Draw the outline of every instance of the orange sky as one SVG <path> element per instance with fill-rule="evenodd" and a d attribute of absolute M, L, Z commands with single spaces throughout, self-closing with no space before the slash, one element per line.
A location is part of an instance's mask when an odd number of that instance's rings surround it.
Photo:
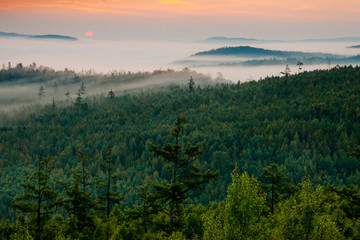
<path fill-rule="evenodd" d="M 189 15 L 208 16 L 247 15 L 267 19 L 292 19 L 304 21 L 314 19 L 326 19 L 330 20 L 343 19 L 360 19 L 360 0 L 354 0 L 339 1 L 335 0 L 304 0 L 300 1 L 290 0 L 196 0 L 122 0 L 118 1 L 112 0 L 61 0 L 57 1 L 51 0 L 34 0 L 30 1 L 22 0 L 2 0 L 0 3 L 0 8 L 4 10 L 20 8 L 37 9 L 42 8 L 53 9 L 57 8 L 77 10 L 96 13 L 107 13 L 125 15 L 139 15 L 153 17 L 171 17 L 175 14 Z"/>
<path fill-rule="evenodd" d="M 276 39 L 281 38 L 297 39 L 308 38 L 348 36 L 360 36 L 360 0 L 348 0 L 342 1 L 332 0 L 196 0 L 58 0 L 0 0 L 0 31 L 30 33 L 54 33 L 78 36 L 84 36 L 87 31 L 94 31 L 94 37 L 102 36 L 106 37 L 117 36 L 123 38 L 137 38 L 141 39 L 152 36 L 176 40 L 185 36 L 192 39 L 223 35 L 231 37 L 245 37 L 268 38 Z"/>

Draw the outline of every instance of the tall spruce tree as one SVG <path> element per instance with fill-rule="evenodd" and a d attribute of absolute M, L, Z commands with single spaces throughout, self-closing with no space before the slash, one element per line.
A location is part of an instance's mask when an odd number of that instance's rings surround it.
<path fill-rule="evenodd" d="M 81 94 L 82 95 L 86 94 L 86 88 L 84 84 L 84 82 L 82 82 L 80 87 L 79 90 L 79 91 Z"/>
<path fill-rule="evenodd" d="M 93 210 L 97 207 L 98 203 L 99 202 L 93 199 L 89 190 L 89 187 L 94 184 L 94 181 L 87 169 L 87 164 L 89 160 L 89 156 L 85 156 L 81 151 L 78 151 L 76 155 L 80 160 L 80 165 L 76 170 L 70 169 L 71 173 L 71 178 L 69 183 L 61 182 L 65 191 L 64 207 L 69 215 L 73 216 L 76 223 L 76 229 L 80 238 L 83 239 L 87 239 L 92 236 L 93 232 L 95 229 L 94 214 Z"/>
<path fill-rule="evenodd" d="M 40 86 L 40 88 L 38 94 L 40 100 L 41 100 L 45 93 L 45 90 L 43 86 Z"/>
<path fill-rule="evenodd" d="M 49 164 L 52 158 L 52 154 L 46 158 L 39 156 L 37 160 L 37 168 L 35 172 L 29 176 L 27 176 L 27 181 L 19 184 L 26 190 L 24 194 L 16 197 L 13 202 L 12 206 L 23 211 L 25 213 L 29 213 L 34 215 L 36 220 L 36 225 L 35 240 L 41 239 L 42 232 L 42 228 L 48 216 L 55 212 L 61 201 L 58 197 L 59 195 L 59 191 L 55 190 L 53 186 L 51 186 L 51 174 L 54 169 L 54 167 Z"/>
<path fill-rule="evenodd" d="M 75 103 L 76 106 L 81 106 L 82 104 L 82 94 L 80 90 L 81 89 L 79 89 L 76 94 L 77 95 Z"/>
<path fill-rule="evenodd" d="M 194 88 L 195 82 L 195 80 L 194 82 L 192 75 L 189 80 L 188 87 L 189 85 L 189 91 L 191 94 Z"/>
<path fill-rule="evenodd" d="M 288 179 L 285 174 L 286 170 L 285 168 L 279 169 L 278 165 L 274 163 L 268 167 L 263 169 L 263 171 L 259 178 L 263 178 L 266 183 L 261 184 L 262 187 L 266 192 L 270 201 L 270 206 L 271 212 L 273 215 L 274 211 L 274 206 L 279 199 L 282 193 L 284 193 L 286 185 L 284 181 Z"/>
<path fill-rule="evenodd" d="M 83 95 L 87 94 L 86 93 L 86 89 L 83 81 L 82 83 L 76 94 L 77 96 L 75 101 L 75 105 L 79 107 L 83 107 L 81 108 L 86 109 L 87 107 L 87 103 L 83 103 Z"/>
<path fill-rule="evenodd" d="M 117 175 L 112 173 L 114 169 L 114 165 L 111 154 L 112 154 L 111 148 L 112 147 L 108 146 L 108 150 L 106 154 L 106 157 L 105 162 L 100 165 L 103 170 L 104 170 L 105 174 L 105 180 L 103 180 L 99 181 L 99 186 L 97 187 L 104 190 L 104 194 L 100 194 L 99 197 L 102 202 L 105 203 L 106 207 L 105 206 L 106 212 L 106 217 L 109 218 L 111 210 L 111 206 L 115 204 L 119 204 L 123 198 L 124 197 L 120 196 L 120 192 L 118 189 L 117 185 L 112 184 L 114 179 L 115 179 L 119 176 Z"/>
<path fill-rule="evenodd" d="M 171 230 L 175 227 L 174 222 L 175 217 L 181 218 L 183 207 L 183 203 L 191 197 L 200 195 L 203 185 L 218 177 L 219 173 L 208 170 L 204 173 L 201 173 L 199 168 L 194 164 L 203 152 L 203 151 L 199 145 L 191 145 L 189 142 L 184 149 L 180 143 L 181 133 L 184 127 L 186 120 L 183 116 L 178 116 L 172 129 L 171 133 L 175 140 L 175 144 L 167 143 L 162 147 L 151 144 L 150 150 L 154 156 L 159 156 L 163 158 L 164 162 L 168 164 L 168 170 L 170 173 L 170 179 L 161 183 L 153 183 L 154 193 L 151 195 L 155 202 L 159 201 L 161 204 L 161 208 L 157 210 L 169 215 L 170 220 L 169 224 Z"/>

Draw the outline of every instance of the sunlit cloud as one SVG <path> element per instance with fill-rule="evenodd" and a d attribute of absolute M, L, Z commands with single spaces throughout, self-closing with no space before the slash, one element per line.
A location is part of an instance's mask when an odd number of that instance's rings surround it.
<path fill-rule="evenodd" d="M 360 0 L 349 0 L 340 2 L 336 0 L 304 0 L 300 2 L 293 0 L 239 0 L 175 0 L 96 0 L 35 0 L 31 1 L 19 0 L 0 0 L 0 9 L 29 8 L 63 8 L 84 11 L 90 13 L 119 14 L 117 15 L 132 15 L 161 18 L 169 18 L 180 17 L 177 15 L 207 16 L 211 16 L 227 17 L 232 16 L 237 19 L 247 17 L 276 20 L 281 19 L 304 21 L 316 19 L 321 19 L 326 20 L 331 19 L 336 20 L 342 17 L 347 18 L 346 13 L 359 13 L 360 5 Z M 352 16 L 360 20 L 360 15 L 358 16 Z"/>
<path fill-rule="evenodd" d="M 81 10 L 83 10 L 89 12 L 107 13 L 117 14 L 126 15 L 145 15 L 137 12 L 127 11 L 118 10 L 106 9 L 92 8 L 80 7 L 76 7 L 76 9 Z"/>
<path fill-rule="evenodd" d="M 353 8 L 339 8 L 339 12 L 340 11 L 348 13 L 353 13 L 360 14 L 360 7 L 359 9 Z"/>
<path fill-rule="evenodd" d="M 186 2 L 178 0 L 161 0 L 160 2 L 163 4 L 185 4 L 189 2 Z"/>
<path fill-rule="evenodd" d="M 292 9 L 296 11 L 301 11 L 314 9 L 316 8 L 312 5 L 302 5 L 302 6 Z"/>
<path fill-rule="evenodd" d="M 133 12 L 134 11 L 129 11 L 115 10 L 109 9 L 93 8 L 83 7 L 76 5 L 66 5 L 52 4 L 54 5 L 46 4 L 32 4 L 31 7 L 46 8 L 57 8 L 72 9 L 85 11 L 90 12 L 109 13 L 115 14 L 128 15 L 142 15 L 141 13 Z"/>

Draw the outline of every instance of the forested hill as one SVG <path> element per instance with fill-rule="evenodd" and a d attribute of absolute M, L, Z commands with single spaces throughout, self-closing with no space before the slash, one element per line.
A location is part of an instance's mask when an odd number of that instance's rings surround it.
<path fill-rule="evenodd" d="M 154 157 L 149 150 L 150 142 L 160 146 L 173 140 L 169 130 L 179 114 L 187 118 L 181 143 L 201 144 L 204 153 L 196 164 L 202 169 L 220 170 L 219 180 L 208 185 L 201 196 L 195 199 L 195 203 L 205 203 L 225 199 L 227 186 L 231 181 L 231 174 L 236 162 L 240 172 L 247 171 L 250 175 L 259 176 L 265 167 L 272 163 L 285 167 L 291 183 L 299 183 L 304 176 L 308 175 L 312 181 L 339 185 L 360 183 L 359 161 L 348 155 L 360 142 L 360 68 L 350 66 L 318 71 L 305 72 L 287 77 L 272 77 L 261 80 L 235 84 L 223 84 L 201 88 L 196 86 L 190 92 L 188 87 L 175 85 L 155 92 L 148 91 L 136 93 L 117 93 L 113 96 L 79 100 L 71 106 L 61 107 L 55 102 L 24 118 L 0 127 L 0 186 L 1 218 L 14 217 L 15 210 L 9 207 L 14 197 L 22 191 L 19 185 L 33 169 L 36 156 L 47 156 L 54 153 L 54 178 L 65 180 L 70 175 L 69 169 L 78 166 L 78 158 L 74 155 L 78 149 L 89 157 L 88 169 L 95 178 L 105 176 L 99 163 L 105 158 L 108 146 L 112 149 L 111 157 L 115 162 L 115 172 L 119 177 L 116 183 L 124 196 L 123 205 L 131 206 L 140 202 L 136 196 L 140 187 L 151 180 L 155 181 L 168 178 L 167 168 L 160 158 Z"/>
<path fill-rule="evenodd" d="M 355 46 L 350 46 L 350 48 L 360 48 L 360 45 L 353 45 Z"/>
<path fill-rule="evenodd" d="M 288 51 L 272 50 L 247 46 L 237 46 L 235 47 L 224 47 L 196 53 L 194 56 L 228 56 L 251 57 L 266 57 L 295 58 L 293 57 L 302 58 L 321 57 L 324 58 L 340 58 L 344 56 L 322 53 L 311 53 L 295 51 Z"/>
<path fill-rule="evenodd" d="M 175 64 L 197 66 L 225 66 L 223 65 L 232 66 L 258 66 L 281 65 L 295 65 L 300 62 L 309 65 L 327 64 L 330 62 L 336 65 L 343 65 L 358 64 L 360 59 L 360 55 L 349 56 L 326 53 L 316 52 L 286 51 L 265 49 L 248 46 L 236 46 L 232 47 L 223 47 L 206 51 L 196 53 L 188 58 L 187 59 L 175 61 Z"/>

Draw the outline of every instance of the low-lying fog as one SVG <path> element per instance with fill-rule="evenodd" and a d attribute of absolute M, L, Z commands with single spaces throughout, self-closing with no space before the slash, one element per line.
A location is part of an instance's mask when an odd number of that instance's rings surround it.
<path fill-rule="evenodd" d="M 360 43 L 343 42 L 339 43 L 319 42 L 258 43 L 227 44 L 192 42 L 135 42 L 82 39 L 77 41 L 42 40 L 32 39 L 0 39 L 0 64 L 6 69 L 10 61 L 13 67 L 19 62 L 26 66 L 34 62 L 38 65 L 48 66 L 56 70 L 70 69 L 83 74 L 91 69 L 97 73 L 108 74 L 115 71 L 128 72 L 148 71 L 172 69 L 180 71 L 186 67 L 190 68 L 189 72 L 184 71 L 178 75 L 156 75 L 138 82 L 122 84 L 117 83 L 99 86 L 97 81 L 87 82 L 88 93 L 94 94 L 105 94 L 111 89 L 117 91 L 171 82 L 180 82 L 185 83 L 193 73 L 191 71 L 202 73 L 210 79 L 226 79 L 234 82 L 254 80 L 268 76 L 278 76 L 286 67 L 280 65 L 248 67 L 238 65 L 230 66 L 210 66 L 194 67 L 173 63 L 177 61 L 185 60 L 195 53 L 227 46 L 249 46 L 274 50 L 313 52 L 320 52 L 351 56 L 360 54 L 360 49 L 347 48 Z M 51 102 L 54 97 L 58 100 L 74 99 L 76 91 L 79 87 L 79 83 L 64 85 L 61 92 L 56 93 L 52 87 L 55 80 L 46 79 L 47 83 L 35 83 L 27 84 L 23 82 L 16 85 L 7 83 L 0 83 L 0 110 L 7 111 L 19 106 L 25 106 L 30 103 L 35 104 L 40 102 L 38 94 L 40 86 L 44 85 L 45 89 L 46 95 L 41 102 Z M 334 67 L 331 63 L 323 65 L 304 65 L 302 70 L 326 69 Z M 290 66 L 292 74 L 298 72 L 298 66 Z M 69 91 L 71 95 L 64 96 L 65 91 Z"/>
<path fill-rule="evenodd" d="M 190 78 L 193 78 L 197 86 L 205 86 L 225 81 L 224 79 L 212 80 L 209 76 L 185 69 L 181 71 L 168 70 L 151 72 L 139 72 L 133 73 L 121 71 L 113 71 L 109 74 L 104 75 L 91 72 L 77 73 L 73 71 L 55 71 L 49 68 L 44 71 L 40 65 L 35 72 L 27 67 L 20 69 L 16 67 L 10 71 L 24 73 L 25 78 L 18 80 L 14 78 L 10 81 L 0 81 L 0 112 L 10 112 L 15 110 L 15 112 L 27 110 L 44 104 L 52 104 L 53 100 L 57 104 L 67 104 L 74 103 L 81 88 L 83 93 L 80 95 L 82 99 L 91 98 L 95 96 L 108 96 L 109 92 L 113 91 L 116 95 L 120 93 L 123 94 L 130 91 L 134 91 L 138 92 L 149 88 L 155 90 L 171 84 L 180 85 L 187 85 Z"/>
<path fill-rule="evenodd" d="M 77 71 L 93 69 L 97 72 L 107 73 L 113 70 L 138 71 L 152 71 L 158 69 L 164 69 L 171 68 L 177 70 L 183 69 L 185 65 L 178 65 L 174 64 L 175 61 L 184 59 L 198 52 L 218 48 L 225 46 L 235 46 L 244 45 L 274 50 L 316 52 L 330 53 L 344 55 L 355 55 L 360 54 L 360 49 L 348 48 L 348 46 L 354 45 L 359 43 L 340 42 L 342 43 L 316 42 L 255 43 L 229 44 L 210 43 L 192 42 L 194 43 L 178 42 L 134 42 L 82 39 L 75 41 L 41 40 L 31 39 L 0 39 L 0 62 L 6 65 L 9 61 L 15 64 L 20 62 L 27 65 L 33 62 L 54 68 L 56 70 L 61 70 L 68 68 Z M 192 69 L 206 74 L 210 74 L 213 78 L 217 77 L 218 72 L 221 72 L 224 78 L 234 81 L 245 81 L 273 75 L 278 75 L 286 66 L 245 67 L 233 66 L 235 67 L 197 67 Z M 304 66 L 305 70 L 334 67 L 330 65 L 323 66 Z M 296 66 L 290 66 L 294 74 L 297 68 Z"/>

